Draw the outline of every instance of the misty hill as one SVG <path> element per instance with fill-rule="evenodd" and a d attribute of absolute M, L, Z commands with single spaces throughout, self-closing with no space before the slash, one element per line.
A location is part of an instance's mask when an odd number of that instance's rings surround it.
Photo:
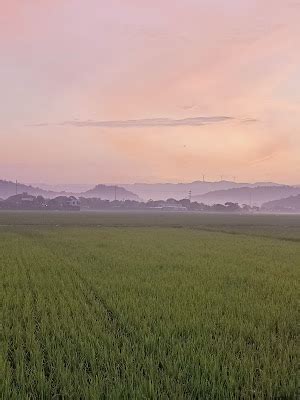
<path fill-rule="evenodd" d="M 15 182 L 8 181 L 4 180 L 0 180 L 0 198 L 6 199 L 11 196 L 15 195 L 17 190 L 19 194 L 22 193 L 27 193 L 34 196 L 42 196 L 45 198 L 51 199 L 56 197 L 60 195 L 68 196 L 72 195 L 78 197 L 82 196 L 83 197 L 91 198 L 92 197 L 107 200 L 115 200 L 115 191 L 118 200 L 139 200 L 138 196 L 122 187 L 109 186 L 105 185 L 97 185 L 92 189 L 82 192 L 55 191 L 47 190 L 36 187 L 29 185 L 18 183 L 17 188 Z"/>
<path fill-rule="evenodd" d="M 278 200 L 284 198 L 300 194 L 300 188 L 289 186 L 260 186 L 256 187 L 250 187 L 234 188 L 226 190 L 219 190 L 210 192 L 203 195 L 193 197 L 193 200 L 202 202 L 206 204 L 218 204 L 216 203 L 224 204 L 227 202 L 233 202 L 241 204 L 250 204 L 260 206 L 264 203 L 274 200 Z"/>
<path fill-rule="evenodd" d="M 0 197 L 5 199 L 16 194 L 16 190 L 20 193 L 26 192 L 31 195 L 36 196 L 42 195 L 41 196 L 50 198 L 54 197 L 58 194 L 57 193 L 50 191 L 45 190 L 29 185 L 18 183 L 16 189 L 16 183 L 14 182 L 4 180 L 0 180 Z"/>
<path fill-rule="evenodd" d="M 139 200 L 139 197 L 134 193 L 125 189 L 125 188 L 118 186 L 109 186 L 100 184 L 94 187 L 94 188 L 82 193 L 80 193 L 80 196 L 88 198 L 100 198 L 104 200 L 114 200 L 116 196 L 117 201 L 118 200 Z"/>
<path fill-rule="evenodd" d="M 262 206 L 262 210 L 276 212 L 300 212 L 300 194 L 295 196 L 290 196 L 290 197 L 272 201 L 264 203 Z"/>
<path fill-rule="evenodd" d="M 254 187 L 282 186 L 278 184 L 270 182 L 244 183 L 240 183 L 222 180 L 223 181 L 215 182 L 196 181 L 189 183 L 180 183 L 176 184 L 172 183 L 163 183 L 149 184 L 145 183 L 125 184 L 119 185 L 137 194 L 142 199 L 147 202 L 149 199 L 158 200 L 165 200 L 169 198 L 173 198 L 177 200 L 188 197 L 191 190 L 193 200 L 197 195 L 201 195 L 211 191 L 233 189 L 231 188 Z"/>
<path fill-rule="evenodd" d="M 67 184 L 69 183 L 63 184 L 58 184 L 38 183 L 30 183 L 30 185 L 40 188 L 47 191 L 58 193 L 81 193 L 91 189 L 96 185 L 94 184 L 77 183 Z"/>

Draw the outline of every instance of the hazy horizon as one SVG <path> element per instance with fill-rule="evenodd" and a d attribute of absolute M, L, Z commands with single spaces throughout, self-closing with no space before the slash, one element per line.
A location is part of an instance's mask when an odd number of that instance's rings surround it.
<path fill-rule="evenodd" d="M 42 182 L 46 184 L 105 183 L 127 183 L 190 182 L 202 179 L 203 173 L 209 181 L 232 180 L 239 182 L 276 182 L 295 185 L 300 183 L 300 116 L 297 112 L 300 104 L 300 81 L 298 75 L 300 64 L 300 2 L 293 0 L 228 0 L 178 1 L 112 0 L 108 3 L 102 0 L 44 1 L 38 4 L 32 0 L 25 1 L 1 1 L 0 40 L 2 56 L 0 75 L 1 92 L 0 157 L 0 179 L 18 180 L 22 182 Z"/>
<path fill-rule="evenodd" d="M 198 182 L 201 183 L 215 183 L 228 182 L 238 184 L 242 184 L 269 183 L 280 184 L 285 185 L 296 186 L 300 185 L 299 182 L 290 183 L 290 184 L 279 181 L 261 181 L 257 180 L 249 181 L 242 181 L 230 179 L 208 179 L 204 181 L 200 178 L 195 180 L 179 180 L 173 179 L 175 180 L 149 181 L 129 181 L 131 180 L 121 182 L 107 181 L 84 182 L 80 181 L 68 182 L 49 182 L 43 181 L 45 182 L 23 181 L 25 182 L 17 181 L 21 183 L 28 185 L 45 186 L 49 186 L 53 187 L 55 186 L 59 187 L 68 186 L 93 186 L 101 184 L 106 185 L 141 185 L 146 184 L 144 185 L 177 184 L 190 184 Z M 12 182 L 16 182 L 13 179 Z M 0 176 L 0 180 L 2 179 Z"/>

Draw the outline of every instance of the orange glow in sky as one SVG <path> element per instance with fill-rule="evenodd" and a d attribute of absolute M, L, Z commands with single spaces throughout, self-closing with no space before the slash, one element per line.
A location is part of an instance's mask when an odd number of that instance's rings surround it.
<path fill-rule="evenodd" d="M 300 183 L 300 2 L 296 0 L 109 0 L 0 0 L 0 46 L 1 50 L 0 81 L 1 124 L 0 129 L 0 178 L 17 179 L 28 182 L 127 182 L 188 181 L 201 179 L 203 172 L 209 180 L 230 179 L 235 176 L 241 181 L 277 181 L 285 183 Z"/>

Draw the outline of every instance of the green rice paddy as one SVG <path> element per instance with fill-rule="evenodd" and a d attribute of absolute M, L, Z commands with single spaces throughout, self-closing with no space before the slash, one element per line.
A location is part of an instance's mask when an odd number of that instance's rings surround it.
<path fill-rule="evenodd" d="M 296 399 L 298 394 L 297 375 L 299 361 L 298 344 L 300 256 L 300 216 L 179 214 L 174 213 L 70 213 L 0 212 L 0 398 L 8 399 Z"/>

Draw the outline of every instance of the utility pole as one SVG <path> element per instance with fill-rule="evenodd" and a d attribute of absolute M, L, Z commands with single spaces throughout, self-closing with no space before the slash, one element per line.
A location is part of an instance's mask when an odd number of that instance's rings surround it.
<path fill-rule="evenodd" d="M 189 194 L 189 200 L 191 203 L 192 197 L 192 192 L 190 189 Z"/>
<path fill-rule="evenodd" d="M 203 184 L 205 181 L 205 175 L 204 174 L 202 175 L 203 179 Z"/>

